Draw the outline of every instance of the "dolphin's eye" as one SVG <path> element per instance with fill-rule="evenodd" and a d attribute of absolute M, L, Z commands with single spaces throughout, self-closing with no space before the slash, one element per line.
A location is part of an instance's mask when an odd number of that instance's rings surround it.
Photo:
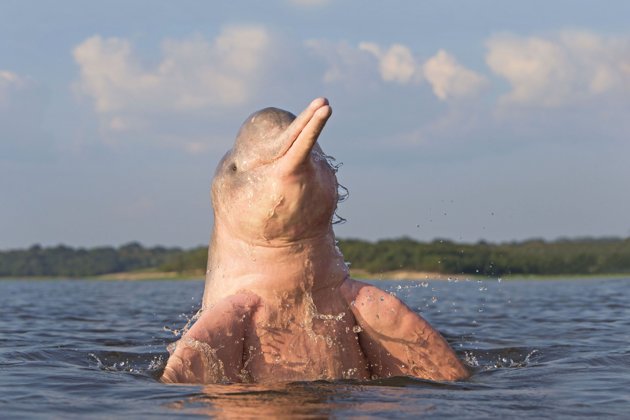
<path fill-rule="evenodd" d="M 236 163 L 232 163 L 230 166 L 230 170 L 233 172 L 236 172 L 237 171 L 237 167 Z"/>

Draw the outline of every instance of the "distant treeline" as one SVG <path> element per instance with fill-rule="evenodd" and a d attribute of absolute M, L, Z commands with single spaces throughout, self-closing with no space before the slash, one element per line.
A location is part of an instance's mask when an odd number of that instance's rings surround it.
<path fill-rule="evenodd" d="M 466 244 L 445 240 L 435 240 L 429 243 L 417 241 L 407 238 L 373 242 L 354 239 L 339 240 L 339 246 L 351 267 L 373 273 L 397 270 L 427 271 L 448 274 L 476 274 L 488 276 L 499 276 L 511 274 L 595 274 L 630 273 L 630 239 L 607 238 L 599 239 L 563 239 L 549 242 L 539 239 L 517 242 L 494 244 L 481 241 L 475 244 Z M 206 271 L 207 247 L 188 249 L 157 247 L 146 248 L 136 242 L 118 247 L 74 248 L 61 245 L 53 247 L 43 247 L 36 245 L 24 250 L 0 251 L 0 277 L 54 276 L 79 277 L 152 269 L 160 271 L 172 271 L 180 273 Z"/>
<path fill-rule="evenodd" d="M 482 241 L 475 244 L 464 244 L 451 241 L 438 239 L 428 243 L 418 242 L 408 238 L 384 240 L 373 243 L 360 240 L 342 240 L 340 246 L 347 261 L 351 262 L 351 267 L 365 270 L 369 272 L 389 271 L 403 269 L 407 270 L 437 272 L 447 274 L 478 274 L 488 276 L 499 276 L 513 274 L 537 275 L 630 273 L 630 239 L 607 238 L 599 239 L 562 239 L 550 242 L 539 239 L 516 242 L 493 244 Z"/>
<path fill-rule="evenodd" d="M 51 247 L 43 247 L 36 245 L 24 250 L 18 250 L 0 251 L 0 276 L 6 277 L 13 276 L 23 277 L 34 276 L 76 277 L 91 276 L 159 267 L 177 258 L 181 255 L 190 252 L 177 248 L 154 247 L 146 248 L 136 242 L 117 247 L 98 247 L 89 249 L 79 248 L 73 248 L 62 245 Z"/>

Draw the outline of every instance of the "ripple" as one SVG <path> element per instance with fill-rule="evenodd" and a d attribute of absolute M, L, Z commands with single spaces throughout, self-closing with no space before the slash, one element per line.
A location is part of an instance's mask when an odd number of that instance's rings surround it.
<path fill-rule="evenodd" d="M 378 283 L 379 287 L 392 287 L 411 307 L 422 308 L 422 316 L 438 328 L 473 370 L 473 376 L 464 382 L 446 383 L 399 377 L 368 381 L 301 382 L 270 385 L 165 385 L 157 381 L 167 357 L 166 343 L 173 340 L 172 334 L 162 329 L 165 324 L 179 330 L 187 322 L 182 313 L 193 314 L 202 292 L 203 282 L 169 282 L 115 283 L 71 280 L 63 282 L 0 282 L 0 345 L 0 418 L 38 417 L 125 417 L 134 418 L 187 416 L 333 418 L 359 417 L 408 418 L 424 415 L 438 417 L 516 418 L 520 417 L 565 418 L 577 416 L 626 418 L 629 400 L 626 392 L 630 385 L 630 314 L 627 310 L 630 293 L 627 282 L 485 282 L 480 292 L 478 282 L 436 283 L 411 287 L 402 282 Z M 427 306 L 433 296 L 438 301 Z"/>

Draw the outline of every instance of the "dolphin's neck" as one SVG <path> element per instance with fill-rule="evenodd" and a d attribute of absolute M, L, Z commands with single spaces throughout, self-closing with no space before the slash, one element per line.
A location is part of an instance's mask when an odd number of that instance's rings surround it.
<path fill-rule="evenodd" d="M 203 302 L 204 307 L 212 305 L 221 299 L 244 290 L 251 291 L 264 297 L 268 297 L 283 293 L 316 293 L 339 286 L 348 275 L 348 269 L 341 253 L 336 246 L 334 234 L 332 228 L 318 236 L 291 242 L 253 241 L 237 237 L 224 230 L 221 225 L 215 226 L 208 257 L 208 265 Z"/>

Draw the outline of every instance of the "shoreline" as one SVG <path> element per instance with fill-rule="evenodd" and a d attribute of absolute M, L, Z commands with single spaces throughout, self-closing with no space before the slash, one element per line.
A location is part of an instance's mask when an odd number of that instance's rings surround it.
<path fill-rule="evenodd" d="M 479 277 L 479 276 L 456 274 L 449 274 L 432 272 L 405 270 L 398 270 L 373 273 L 363 270 L 356 270 L 350 269 L 350 276 L 353 278 L 363 280 L 383 281 L 392 280 L 462 280 Z M 175 272 L 160 272 L 156 271 L 146 272 L 131 272 L 115 273 L 97 276 L 98 279 L 107 280 L 151 280 L 174 279 L 203 279 L 205 273 L 200 270 L 197 271 L 179 274 Z"/>
<path fill-rule="evenodd" d="M 89 279 L 106 280 L 118 280 L 131 281 L 154 280 L 201 280 L 205 277 L 205 273 L 201 270 L 197 270 L 182 273 L 174 272 L 152 271 L 122 272 L 118 273 L 112 273 L 91 277 Z"/>
<path fill-rule="evenodd" d="M 533 275 L 519 274 L 491 277 L 473 274 L 453 274 L 407 270 L 397 270 L 372 273 L 364 270 L 350 269 L 350 276 L 358 280 L 379 281 L 394 281 L 398 280 L 407 281 L 451 281 L 484 280 L 527 281 L 566 280 L 611 279 L 630 280 L 630 273 L 588 274 L 573 274 L 549 275 L 539 274 Z M 204 280 L 205 274 L 202 270 L 198 270 L 181 273 L 152 270 L 140 271 L 111 273 L 95 276 L 76 277 L 62 276 L 5 277 L 0 277 L 0 281 L 5 280 L 70 280 L 74 279 L 91 280 L 118 281 L 172 280 Z"/>
<path fill-rule="evenodd" d="M 350 269 L 350 276 L 357 279 L 381 281 L 394 280 L 437 280 L 441 281 L 456 280 L 463 280 L 472 278 L 477 276 L 461 274 L 450 274 L 424 271 L 402 270 L 385 271 L 383 272 L 373 273 L 363 270 L 356 270 Z"/>

